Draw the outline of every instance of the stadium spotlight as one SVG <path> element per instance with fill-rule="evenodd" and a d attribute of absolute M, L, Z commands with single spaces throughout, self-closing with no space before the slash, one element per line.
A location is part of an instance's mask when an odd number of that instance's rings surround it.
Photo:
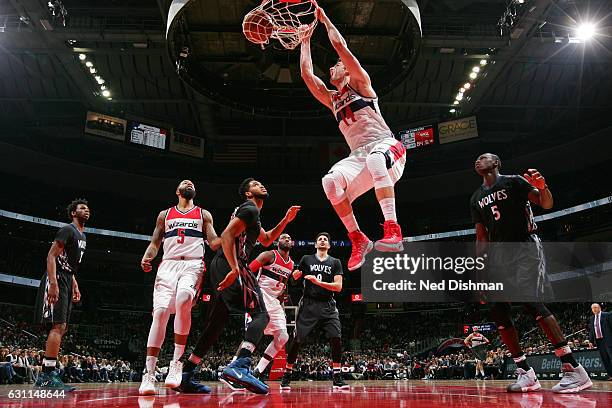
<path fill-rule="evenodd" d="M 455 99 L 458 101 L 460 101 L 464 98 L 464 94 L 463 93 L 459 93 L 457 94 Z"/>
<path fill-rule="evenodd" d="M 472 69 L 473 72 L 478 73 L 479 73 L 481 69 L 480 68 L 479 66 L 474 66 Z"/>
<path fill-rule="evenodd" d="M 453 103 L 454 105 L 458 105 L 459 103 L 458 99 L 457 101 L 456 99 Z"/>
<path fill-rule="evenodd" d="M 457 110 L 453 108 L 448 111 L 451 113 L 455 113 L 456 111 Z"/>
<path fill-rule="evenodd" d="M 476 79 L 478 74 L 475 72 L 471 72 L 469 75 L 470 78 L 472 79 Z"/>
<path fill-rule="evenodd" d="M 480 65 L 483 66 L 485 66 L 487 64 L 487 60 L 483 59 L 480 60 Z"/>
<path fill-rule="evenodd" d="M 90 61 L 88 61 L 85 63 L 86 67 L 90 68 L 93 67 L 93 63 Z"/>
<path fill-rule="evenodd" d="M 459 93 L 464 93 L 465 92 L 465 88 L 463 87 L 459 89 Z"/>
<path fill-rule="evenodd" d="M 468 82 L 464 84 L 463 87 L 463 88 L 467 89 L 466 90 L 471 88 L 471 84 Z"/>
<path fill-rule="evenodd" d="M 579 26 L 576 30 L 576 37 L 581 40 L 583 41 L 587 41 L 594 37 L 595 33 L 595 26 L 593 23 L 587 22 L 589 23 L 584 23 Z"/>
<path fill-rule="evenodd" d="M 103 96 L 108 98 L 109 96 L 110 98 L 110 91 L 108 90 L 104 90 L 102 93 Z"/>
<path fill-rule="evenodd" d="M 82 62 L 83 61 L 86 59 L 86 55 L 81 53 L 80 55 L 79 53 L 79 58 Z"/>
<path fill-rule="evenodd" d="M 95 74 L 97 72 L 95 68 L 91 67 L 93 68 L 90 68 L 90 72 L 91 74 Z"/>

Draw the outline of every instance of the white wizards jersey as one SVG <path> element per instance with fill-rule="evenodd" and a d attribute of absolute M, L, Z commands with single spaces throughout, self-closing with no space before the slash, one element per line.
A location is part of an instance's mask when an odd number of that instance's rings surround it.
<path fill-rule="evenodd" d="M 340 91 L 334 91 L 332 95 L 332 102 L 333 112 L 339 125 L 340 130 L 344 136 L 352 152 L 358 148 L 382 139 L 394 136 L 381 114 L 378 103 L 378 98 L 368 98 L 360 95 L 352 88 L 348 84 Z"/>
<path fill-rule="evenodd" d="M 181 260 L 200 259 L 204 257 L 203 220 L 202 209 L 195 205 L 193 208 L 184 213 L 173 207 L 167 210 L 165 220 L 165 232 L 163 240 L 163 260 Z"/>
<path fill-rule="evenodd" d="M 475 332 L 472 334 L 471 343 L 471 347 L 476 347 L 486 343 L 486 342 L 483 335 L 477 332 Z"/>
<path fill-rule="evenodd" d="M 277 250 L 274 250 L 274 259 L 272 263 L 268 265 L 262 266 L 258 279 L 261 290 L 274 297 L 279 297 L 283 292 L 287 282 L 293 270 L 294 263 L 290 256 L 286 262 Z"/>

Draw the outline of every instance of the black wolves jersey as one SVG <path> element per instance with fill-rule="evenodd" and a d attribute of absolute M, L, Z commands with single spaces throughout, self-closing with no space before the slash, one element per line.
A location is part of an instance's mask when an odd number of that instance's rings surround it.
<path fill-rule="evenodd" d="M 322 262 L 317 256 L 313 254 L 303 256 L 297 268 L 305 275 L 315 275 L 320 281 L 333 284 L 335 275 L 342 275 L 343 273 L 341 264 L 338 259 L 328 255 Z M 307 297 L 320 300 L 328 300 L 333 298 L 333 292 L 316 285 L 304 279 L 304 297 Z"/>
<path fill-rule="evenodd" d="M 486 228 L 490 242 L 522 242 L 531 234 L 535 232 L 537 227 L 534 221 L 532 211 L 527 195 L 535 188 L 522 177 L 517 175 L 500 175 L 493 186 L 489 187 L 482 185 L 475 191 L 470 200 L 471 216 L 474 223 L 482 223 Z"/>

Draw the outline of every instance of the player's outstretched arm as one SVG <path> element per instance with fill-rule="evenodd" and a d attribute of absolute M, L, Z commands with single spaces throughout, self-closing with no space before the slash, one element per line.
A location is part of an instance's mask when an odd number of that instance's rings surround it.
<path fill-rule="evenodd" d="M 208 211 L 202 210 L 204 224 L 203 227 L 204 231 L 203 231 L 209 246 L 211 250 L 215 251 L 221 247 L 221 241 L 220 237 L 218 237 L 216 232 L 214 228 L 214 224 L 212 214 Z"/>
<path fill-rule="evenodd" d="M 371 88 L 371 81 L 369 76 L 358 60 L 349 49 L 345 39 L 327 16 L 322 8 L 317 8 L 317 16 L 319 20 L 326 28 L 330 42 L 332 46 L 338 54 L 342 62 L 346 68 L 351 78 L 351 82 L 356 81 L 363 87 L 368 87 L 371 93 L 375 92 Z"/>
<path fill-rule="evenodd" d="M 301 47 L 300 62 L 301 76 L 312 95 L 324 105 L 332 110 L 331 93 L 322 80 L 314 74 L 314 70 L 312 61 L 310 41 L 310 36 L 302 40 Z"/>
<path fill-rule="evenodd" d="M 165 228 L 164 224 L 166 213 L 165 211 L 161 211 L 158 216 L 156 221 L 156 225 L 149 244 L 141 261 L 141 266 L 144 272 L 149 272 L 152 270 L 151 261 L 155 258 L 157 254 L 162 241 Z"/>
<path fill-rule="evenodd" d="M 544 209 L 552 209 L 554 202 L 552 194 L 547 185 L 545 179 L 537 169 L 528 169 L 524 176 L 524 178 L 535 188 L 528 194 L 529 201 L 540 206 Z"/>
<path fill-rule="evenodd" d="M 258 240 L 263 246 L 267 247 L 271 245 L 282 233 L 288 223 L 294 220 L 297 214 L 300 210 L 302 206 L 291 206 L 288 210 L 285 216 L 272 230 L 266 231 L 262 228 L 259 235 Z"/>

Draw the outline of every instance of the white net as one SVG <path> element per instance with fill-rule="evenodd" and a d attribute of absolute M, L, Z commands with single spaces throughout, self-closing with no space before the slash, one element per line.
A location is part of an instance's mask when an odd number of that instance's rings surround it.
<path fill-rule="evenodd" d="M 311 35 L 316 27 L 317 23 L 316 13 L 317 5 L 314 0 L 264 0 L 262 4 L 248 13 L 245 17 L 243 23 L 243 31 L 247 39 L 253 43 L 263 45 L 268 43 L 270 38 L 276 39 L 287 49 L 295 49 L 300 43 L 302 39 Z"/>

